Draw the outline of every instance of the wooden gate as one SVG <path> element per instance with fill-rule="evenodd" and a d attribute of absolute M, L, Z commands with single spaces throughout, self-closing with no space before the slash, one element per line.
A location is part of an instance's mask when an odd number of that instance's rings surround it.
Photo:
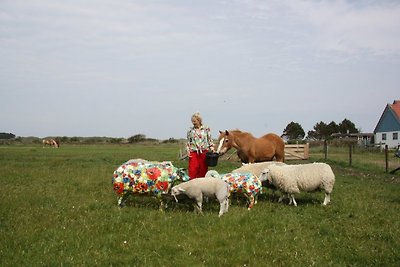
<path fill-rule="evenodd" d="M 309 159 L 309 143 L 305 143 L 307 144 L 286 144 L 285 147 L 285 161 L 288 160 L 305 160 Z"/>

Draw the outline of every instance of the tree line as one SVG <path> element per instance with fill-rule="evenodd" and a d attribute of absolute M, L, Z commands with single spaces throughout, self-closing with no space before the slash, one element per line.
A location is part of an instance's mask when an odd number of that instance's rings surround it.
<path fill-rule="evenodd" d="M 338 133 L 342 134 L 355 133 L 360 133 L 353 122 L 346 118 L 338 124 L 333 121 L 327 124 L 327 123 L 321 121 L 315 124 L 312 130 L 308 131 L 307 136 L 302 126 L 296 122 L 290 122 L 283 131 L 282 137 L 284 137 L 290 140 L 301 140 L 305 139 L 312 140 L 327 140 L 332 139 L 332 134 Z M 126 139 L 122 138 L 94 137 L 85 138 L 79 137 L 67 137 L 65 136 L 57 138 L 63 143 L 79 143 L 77 142 L 86 143 L 128 143 L 151 142 L 159 141 L 153 138 L 148 138 L 143 134 L 136 134 Z M 16 139 L 15 135 L 11 133 L 0 133 L 0 139 Z M 170 138 L 162 142 L 167 143 L 174 143 L 180 141 L 174 138 Z M 37 142 L 40 142 L 38 137 Z"/>
<path fill-rule="evenodd" d="M 290 140 L 302 140 L 306 137 L 306 139 L 313 140 L 327 140 L 332 139 L 332 134 L 338 133 L 343 134 L 356 133 L 360 133 L 353 122 L 345 118 L 343 121 L 338 124 L 333 121 L 328 124 L 324 122 L 320 121 L 314 125 L 313 130 L 308 131 L 307 138 L 305 135 L 305 131 L 299 123 L 293 121 L 289 123 L 283 131 L 282 137 L 285 137 Z"/>

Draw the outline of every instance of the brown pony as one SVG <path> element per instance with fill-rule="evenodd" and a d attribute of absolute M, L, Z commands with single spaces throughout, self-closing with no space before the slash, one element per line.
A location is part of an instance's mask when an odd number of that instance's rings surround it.
<path fill-rule="evenodd" d="M 43 139 L 43 141 L 42 141 L 44 146 L 48 145 L 50 146 L 54 146 L 55 148 L 59 148 L 60 144 L 58 140 L 52 139 L 47 139 L 49 140 Z"/>
<path fill-rule="evenodd" d="M 245 132 L 239 130 L 235 130 L 227 131 L 219 131 L 219 144 L 217 152 L 222 155 L 227 152 L 230 148 L 234 147 L 237 151 L 237 155 L 243 163 L 252 163 L 257 162 L 270 161 L 274 159 L 274 157 L 276 161 L 284 162 L 284 146 L 285 148 L 284 141 L 277 134 L 269 133 L 259 138 L 254 137 L 251 133 Z"/>

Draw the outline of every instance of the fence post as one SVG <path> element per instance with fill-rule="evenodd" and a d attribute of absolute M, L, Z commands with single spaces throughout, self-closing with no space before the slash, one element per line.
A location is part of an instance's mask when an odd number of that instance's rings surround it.
<path fill-rule="evenodd" d="M 327 160 L 328 154 L 328 150 L 327 141 L 325 138 L 324 143 L 324 148 L 325 162 Z"/>
<path fill-rule="evenodd" d="M 389 169 L 388 162 L 388 146 L 386 143 L 385 148 L 385 168 L 387 174 L 388 172 L 388 167 Z"/>
<path fill-rule="evenodd" d="M 304 147 L 304 159 L 309 159 L 309 143 L 306 143 Z"/>
<path fill-rule="evenodd" d="M 352 154 L 353 150 L 352 152 L 353 148 L 352 150 L 352 144 L 349 144 L 349 165 L 351 168 L 352 164 Z"/>

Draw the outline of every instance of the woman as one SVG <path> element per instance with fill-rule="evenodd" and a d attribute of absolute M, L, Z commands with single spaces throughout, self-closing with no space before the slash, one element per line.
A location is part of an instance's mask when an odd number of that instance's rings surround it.
<path fill-rule="evenodd" d="M 210 150 L 214 153 L 214 145 L 211 136 L 211 132 L 210 128 L 202 124 L 202 119 L 200 113 L 196 112 L 191 118 L 192 126 L 187 133 L 187 151 L 189 159 L 188 168 L 190 179 L 192 179 L 200 177 L 204 177 L 208 170 L 208 167 L 206 163 L 206 153 Z"/>

